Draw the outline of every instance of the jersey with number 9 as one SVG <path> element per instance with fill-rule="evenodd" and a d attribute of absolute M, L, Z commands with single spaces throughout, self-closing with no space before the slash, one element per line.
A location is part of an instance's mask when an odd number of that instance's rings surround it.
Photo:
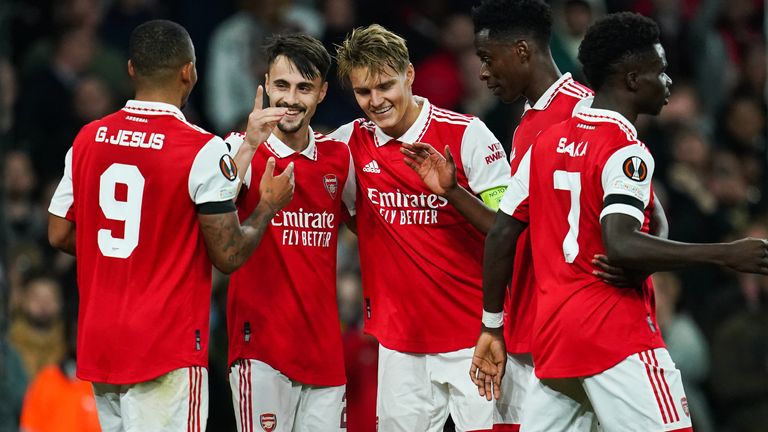
<path fill-rule="evenodd" d="M 77 369 L 80 379 L 113 384 L 125 384 L 149 380 L 181 367 L 206 366 L 211 285 L 211 267 L 197 220 L 197 206 L 229 201 L 235 196 L 237 185 L 235 169 L 224 142 L 219 138 L 187 122 L 177 107 L 161 103 L 130 101 L 122 110 L 87 125 L 79 133 L 66 157 L 64 175 L 54 195 L 49 211 L 76 224 L 77 277 L 80 293 Z"/>

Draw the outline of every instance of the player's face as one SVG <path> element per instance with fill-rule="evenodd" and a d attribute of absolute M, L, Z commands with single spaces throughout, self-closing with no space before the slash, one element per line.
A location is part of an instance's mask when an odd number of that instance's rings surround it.
<path fill-rule="evenodd" d="M 489 29 L 484 29 L 475 34 L 475 41 L 476 53 L 481 61 L 480 80 L 485 81 L 488 88 L 505 103 L 512 103 L 521 96 L 528 82 L 528 75 L 526 69 L 521 61 L 514 43 L 506 41 L 489 39 Z"/>
<path fill-rule="evenodd" d="M 367 67 L 358 67 L 351 70 L 349 74 L 350 82 L 357 102 L 368 118 L 389 135 L 397 137 L 405 133 L 415 120 L 412 112 L 414 107 L 411 87 L 415 74 L 413 66 L 409 64 L 406 71 L 399 73 L 391 69 L 387 69 L 383 72 L 372 76 Z M 416 106 L 416 115 L 418 115 L 418 107 Z"/>
<path fill-rule="evenodd" d="M 643 71 L 638 75 L 638 87 L 637 96 L 640 107 L 639 112 L 654 115 L 659 114 L 663 106 L 667 104 L 670 93 L 669 88 L 673 82 L 666 73 L 667 63 L 665 52 L 661 44 L 655 44 L 655 53 L 653 59 Z"/>
<path fill-rule="evenodd" d="M 271 106 L 288 108 L 288 112 L 280 121 L 277 126 L 281 132 L 291 134 L 306 130 L 318 104 L 324 99 L 327 89 L 327 83 L 323 81 L 320 75 L 311 80 L 303 76 L 295 65 L 286 56 L 278 56 L 270 66 L 266 78 L 266 89 Z"/>

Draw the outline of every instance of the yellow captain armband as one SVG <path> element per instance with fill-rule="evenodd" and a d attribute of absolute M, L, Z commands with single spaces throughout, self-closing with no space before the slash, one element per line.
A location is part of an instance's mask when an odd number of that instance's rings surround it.
<path fill-rule="evenodd" d="M 480 197 L 485 204 L 491 209 L 495 211 L 499 209 L 501 201 L 508 186 L 500 186 L 490 189 L 489 189 L 480 193 Z"/>

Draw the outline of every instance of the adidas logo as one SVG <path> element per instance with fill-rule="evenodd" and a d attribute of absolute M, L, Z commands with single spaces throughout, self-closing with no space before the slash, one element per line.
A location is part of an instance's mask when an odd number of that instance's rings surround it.
<path fill-rule="evenodd" d="M 380 168 L 377 162 L 378 161 L 373 160 L 367 164 L 363 167 L 363 172 L 371 173 L 375 173 L 377 174 L 381 172 Z"/>

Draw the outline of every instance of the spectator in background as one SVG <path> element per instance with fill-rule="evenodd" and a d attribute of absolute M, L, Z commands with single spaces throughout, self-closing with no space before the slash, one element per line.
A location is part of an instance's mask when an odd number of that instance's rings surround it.
<path fill-rule="evenodd" d="M 21 432 L 100 432 L 100 428 L 93 391 L 89 382 L 79 380 L 75 375 L 76 365 L 76 316 L 71 316 L 66 323 L 66 347 L 67 351 L 64 357 L 60 362 L 47 366 L 41 370 L 30 384 L 24 402 L 20 420 Z"/>
<path fill-rule="evenodd" d="M 733 312 L 729 318 L 723 322 L 715 332 L 712 343 L 712 390 L 720 405 L 728 430 L 732 432 L 763 432 L 768 422 L 768 276 L 740 274 L 738 278 L 741 295 L 741 307 Z M 768 233 L 765 223 L 754 223 L 746 231 L 746 235 L 767 237 Z"/>
<path fill-rule="evenodd" d="M 18 138 L 21 144 L 29 149 L 37 171 L 44 181 L 59 177 L 63 169 L 61 162 L 77 130 L 76 122 L 72 108 L 74 90 L 80 77 L 85 71 L 93 58 L 94 49 L 92 35 L 86 30 L 74 27 L 69 27 L 58 32 L 53 43 L 53 53 L 48 64 L 24 77 L 21 86 L 18 109 Z M 45 118 L 45 127 L 40 127 L 40 120 Z"/>
<path fill-rule="evenodd" d="M 58 282 L 49 275 L 39 272 L 32 272 L 24 281 L 21 294 L 19 314 L 12 319 L 9 330 L 8 339 L 20 355 L 28 376 L 33 379 L 43 367 L 61 361 L 66 351 L 62 309 L 61 288 Z"/>
<path fill-rule="evenodd" d="M 142 23 L 158 17 L 156 0 L 116 0 L 110 2 L 107 9 L 104 13 L 104 17 L 99 26 L 99 33 L 103 41 L 111 47 L 119 52 L 123 57 L 127 57 L 128 53 L 128 47 L 126 43 L 133 29 Z"/>
<path fill-rule="evenodd" d="M 87 75 L 80 80 L 74 90 L 74 98 L 73 107 L 77 123 L 82 126 L 90 122 L 101 118 L 112 112 L 116 107 L 115 97 L 102 79 L 94 75 Z"/>
<path fill-rule="evenodd" d="M 46 237 L 47 228 L 45 216 L 41 211 L 36 198 L 37 177 L 30 159 L 27 153 L 16 150 L 6 154 L 3 163 L 3 190 L 4 200 L 2 206 L 5 222 L 3 229 L 9 248 L 25 243 L 41 243 Z"/>
<path fill-rule="evenodd" d="M 695 322 L 688 314 L 680 310 L 680 303 L 681 287 L 679 279 L 672 273 L 657 273 L 652 276 L 655 292 L 657 321 L 663 335 L 670 355 L 676 366 L 680 370 L 694 427 L 697 432 L 711 432 L 715 430 L 710 410 L 703 387 L 709 377 L 710 366 L 709 347 L 704 335 Z"/>
<path fill-rule="evenodd" d="M 267 69 L 267 64 L 260 47 L 267 35 L 302 29 L 290 20 L 292 0 L 240 0 L 238 12 L 223 21 L 215 30 L 208 48 L 208 60 L 206 96 L 206 111 L 214 130 L 221 134 L 236 130 L 236 125 L 251 112 L 258 83 L 262 81 Z"/>
<path fill-rule="evenodd" d="M 603 9 L 597 5 L 600 0 L 593 1 L 585 0 L 567 0 L 559 7 L 554 9 L 555 14 L 553 34 L 551 42 L 552 56 L 562 73 L 570 72 L 576 81 L 586 82 L 581 69 L 581 65 L 577 58 L 578 48 L 589 26 L 598 17 L 596 12 Z"/>
<path fill-rule="evenodd" d="M 458 110 L 465 92 L 460 66 L 461 56 L 467 52 L 473 53 L 474 49 L 473 41 L 474 33 L 471 17 L 465 14 L 453 14 L 446 18 L 440 27 L 439 38 L 439 48 L 415 66 L 417 77 L 414 81 L 413 88 L 414 93 L 423 96 L 438 106 L 444 107 L 451 110 Z"/>
<path fill-rule="evenodd" d="M 0 395 L 2 395 L 2 403 L 0 403 L 0 432 L 18 432 L 19 418 L 21 413 L 23 400 L 27 386 L 28 380 L 26 372 L 18 355 L 14 348 L 10 345 L 5 337 L 0 337 Z"/>

